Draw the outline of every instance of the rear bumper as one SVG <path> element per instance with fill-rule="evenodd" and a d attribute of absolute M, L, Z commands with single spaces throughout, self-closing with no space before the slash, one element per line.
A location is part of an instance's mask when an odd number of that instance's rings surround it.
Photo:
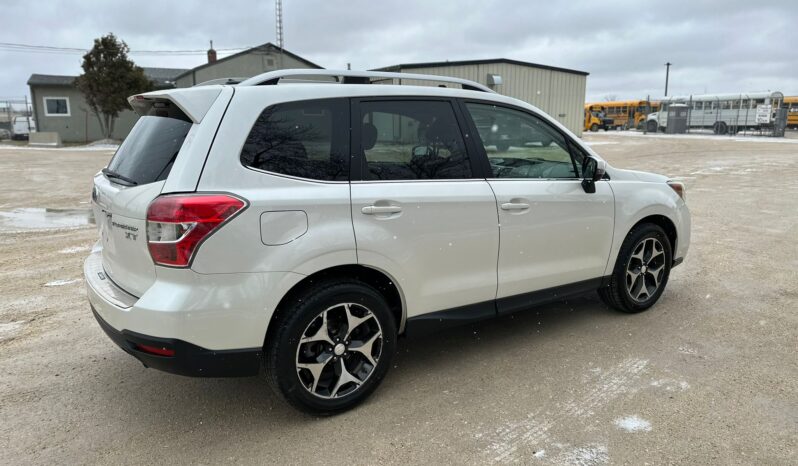
<path fill-rule="evenodd" d="M 96 248 L 84 262 L 84 272 L 88 301 L 95 316 L 101 327 L 118 346 L 141 361 L 146 366 L 181 375 L 214 377 L 256 375 L 260 369 L 263 344 L 269 322 L 278 298 L 303 276 L 297 274 L 283 273 L 201 274 L 186 269 L 165 269 L 160 272 L 154 284 L 139 297 L 129 294 L 115 283 L 103 270 L 101 248 Z M 174 356 L 163 356 L 138 349 L 137 345 L 174 349 Z"/>
<path fill-rule="evenodd" d="M 206 349 L 178 339 L 161 338 L 149 336 L 126 330 L 119 331 L 104 321 L 92 306 L 92 311 L 99 325 L 114 343 L 140 361 L 145 367 L 157 369 L 166 372 L 180 375 L 196 377 L 230 377 L 253 376 L 259 373 L 261 363 L 262 353 L 260 348 L 236 350 L 227 350 L 219 351 Z M 174 356 L 161 356 L 139 350 L 139 345 L 170 349 L 174 351 Z"/>

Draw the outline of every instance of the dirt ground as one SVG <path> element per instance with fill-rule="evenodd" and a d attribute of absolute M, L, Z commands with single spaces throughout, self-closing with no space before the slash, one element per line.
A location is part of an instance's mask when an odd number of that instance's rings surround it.
<path fill-rule="evenodd" d="M 149 370 L 119 349 L 100 330 L 89 310 L 81 277 L 81 264 L 96 236 L 93 224 L 85 224 L 92 175 L 108 162 L 110 151 L 0 149 L 0 464 L 104 463 L 249 464 L 665 464 L 797 464 L 798 458 L 798 146 L 797 142 L 741 141 L 728 137 L 650 137 L 600 133 L 584 137 L 612 165 L 668 174 L 685 180 L 693 219 L 693 243 L 684 264 L 674 269 L 666 292 L 656 306 L 643 314 L 623 315 L 607 308 L 593 295 L 429 337 L 400 340 L 398 358 L 381 388 L 361 407 L 333 418 L 311 418 L 288 408 L 275 397 L 261 378 L 227 379 L 190 379 Z M 20 208 L 78 209 L 16 211 Z M 55 220 L 60 228 L 42 228 Z"/>

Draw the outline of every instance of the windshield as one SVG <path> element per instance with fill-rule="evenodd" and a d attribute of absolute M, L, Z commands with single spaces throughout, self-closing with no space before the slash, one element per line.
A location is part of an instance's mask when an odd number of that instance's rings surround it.
<path fill-rule="evenodd" d="M 190 121 L 174 118 L 154 116 L 142 116 L 119 148 L 109 164 L 108 169 L 140 185 L 165 180 L 192 124 Z"/>

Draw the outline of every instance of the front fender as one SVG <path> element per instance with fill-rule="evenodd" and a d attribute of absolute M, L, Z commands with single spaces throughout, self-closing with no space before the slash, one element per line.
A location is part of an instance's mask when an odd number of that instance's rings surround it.
<path fill-rule="evenodd" d="M 615 227 L 612 246 L 605 274 L 609 275 L 613 271 L 623 242 L 630 231 L 636 224 L 647 217 L 654 216 L 662 216 L 668 219 L 675 227 L 677 239 L 673 247 L 673 258 L 685 258 L 689 244 L 691 220 L 689 211 L 683 200 L 665 183 L 620 180 L 610 182 L 616 201 Z"/>

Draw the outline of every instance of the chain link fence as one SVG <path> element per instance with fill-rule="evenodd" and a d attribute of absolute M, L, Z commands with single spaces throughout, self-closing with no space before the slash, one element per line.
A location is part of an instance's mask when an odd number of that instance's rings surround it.
<path fill-rule="evenodd" d="M 784 96 L 779 92 L 762 92 L 764 93 L 703 95 L 662 99 L 658 102 L 647 99 L 649 110 L 656 110 L 646 114 L 645 119 L 646 124 L 642 129 L 645 133 L 656 132 L 671 134 L 708 134 L 732 136 L 752 136 L 783 137 L 788 123 L 789 104 L 784 104 Z"/>
<path fill-rule="evenodd" d="M 7 139 L 26 139 L 32 130 L 35 130 L 35 123 L 33 119 L 31 106 L 27 97 L 21 97 L 17 98 L 11 97 L 0 98 L 0 140 Z"/>

